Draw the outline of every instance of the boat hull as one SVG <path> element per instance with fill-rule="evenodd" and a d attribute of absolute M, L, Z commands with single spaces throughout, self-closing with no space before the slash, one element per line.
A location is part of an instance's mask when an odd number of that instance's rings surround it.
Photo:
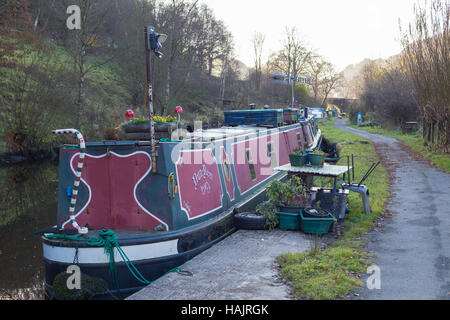
<path fill-rule="evenodd" d="M 171 234 L 165 234 L 137 237 L 132 235 L 128 236 L 120 236 L 118 241 L 121 248 L 146 280 L 152 281 L 160 277 L 173 268 L 179 266 L 228 236 L 236 230 L 233 224 L 233 212 L 230 211 L 206 223 L 184 231 Z M 130 272 L 127 266 L 115 249 L 115 264 L 120 292 L 116 289 L 109 271 L 109 264 L 108 257 L 103 251 L 103 247 L 90 247 L 83 243 L 61 240 L 50 240 L 43 236 L 45 275 L 45 291 L 50 298 L 55 296 L 53 281 L 58 274 L 66 272 L 69 266 L 76 264 L 80 267 L 80 271 L 89 276 L 106 280 L 110 291 L 95 297 L 110 299 L 118 296 L 125 297 L 141 289 L 147 285 L 138 281 Z M 77 256 L 78 262 L 74 261 Z"/>
<path fill-rule="evenodd" d="M 173 268 L 179 266 L 234 232 L 233 216 L 235 212 L 242 212 L 254 207 L 264 199 L 266 185 L 276 179 L 281 179 L 286 175 L 272 168 L 289 163 L 289 153 L 299 149 L 316 149 L 319 144 L 320 131 L 308 121 L 283 127 L 264 130 L 260 129 L 237 128 L 244 133 L 208 142 L 167 142 L 159 144 L 157 163 L 152 162 L 149 145 L 138 142 L 128 143 L 93 143 L 87 146 L 86 155 L 75 207 L 75 217 L 79 225 L 90 229 L 85 238 L 97 237 L 102 228 L 115 230 L 121 248 L 143 276 L 149 281 L 157 279 Z M 49 238 L 43 235 L 43 242 L 45 273 L 45 289 L 50 298 L 55 296 L 53 285 L 56 276 L 67 271 L 68 267 L 75 264 L 79 266 L 83 274 L 105 280 L 112 295 L 118 295 L 109 270 L 110 265 L 109 258 L 102 247 L 92 247 L 84 242 L 67 239 Z M 57 228 L 69 230 L 71 226 L 67 211 L 74 195 L 71 190 L 79 154 L 77 146 L 64 147 L 60 153 Z M 126 296 L 146 286 L 133 276 L 117 250 L 115 250 L 114 257 L 121 297 Z M 155 164 L 158 169 L 155 175 L 152 169 Z M 113 298 L 107 292 L 103 298 Z"/>

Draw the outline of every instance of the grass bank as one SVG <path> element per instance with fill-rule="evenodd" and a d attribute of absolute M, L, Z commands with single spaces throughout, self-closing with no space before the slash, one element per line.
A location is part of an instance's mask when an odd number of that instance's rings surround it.
<path fill-rule="evenodd" d="M 37 47 L 26 45 L 26 50 L 15 50 L 19 57 L 14 65 L 0 66 L 0 154 L 8 152 L 19 153 L 40 152 L 60 143 L 50 131 L 59 128 L 70 128 L 76 125 L 79 111 L 77 104 L 78 76 L 74 69 L 74 61 L 71 53 L 64 48 L 53 43 L 45 42 L 46 48 L 43 52 Z M 98 65 L 109 58 L 105 56 L 94 57 L 88 56 L 84 67 L 90 70 L 84 77 L 84 83 L 81 125 L 77 129 L 81 131 L 87 141 L 103 139 L 104 135 L 108 128 L 115 128 L 125 119 L 123 115 L 131 100 L 131 95 L 126 84 L 126 73 L 115 60 L 103 65 Z M 0 43 L 5 39 L 0 38 Z"/>
<path fill-rule="evenodd" d="M 391 137 L 399 140 L 409 147 L 414 151 L 422 155 L 422 156 L 430 161 L 432 165 L 436 166 L 446 171 L 446 172 L 450 172 L 450 154 L 437 150 L 432 149 L 422 137 L 421 133 L 417 132 L 409 134 L 403 133 L 399 130 L 389 130 L 378 127 L 361 127 L 354 125 L 350 125 L 353 127 L 358 129 L 365 130 L 371 133 L 379 134 Z"/>
<path fill-rule="evenodd" d="M 385 213 L 383 209 L 389 195 L 389 178 L 386 169 L 379 165 L 365 183 L 370 189 L 372 214 L 368 215 L 364 214 L 361 197 L 354 193 L 350 193 L 348 199 L 350 210 L 345 219 L 342 226 L 342 235 L 327 248 L 320 250 L 314 244 L 308 252 L 285 254 L 281 255 L 276 259 L 280 266 L 280 274 L 291 283 L 293 296 L 300 299 L 334 299 L 342 297 L 364 284 L 360 279 L 370 264 L 367 260 L 370 256 L 364 251 L 365 241 L 362 236 L 370 231 L 375 225 L 375 220 Z M 324 136 L 332 143 L 339 143 L 342 147 L 340 160 L 337 165 L 347 165 L 346 156 L 353 154 L 355 158 L 355 180 L 359 181 L 372 163 L 379 160 L 374 147 L 370 142 L 359 136 L 334 128 L 334 120 L 325 120 L 320 127 Z M 313 238 L 311 243 L 317 242 Z"/>

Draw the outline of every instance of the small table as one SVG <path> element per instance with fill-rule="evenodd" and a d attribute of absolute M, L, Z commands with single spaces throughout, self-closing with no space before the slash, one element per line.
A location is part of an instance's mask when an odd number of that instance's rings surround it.
<path fill-rule="evenodd" d="M 337 193 L 337 180 L 340 175 L 348 172 L 353 167 L 349 166 L 345 166 L 331 165 L 325 163 L 323 166 L 293 166 L 292 167 L 290 163 L 285 165 L 274 168 L 274 170 L 285 172 L 287 172 L 289 176 L 295 175 L 297 176 L 301 176 L 302 180 L 307 181 L 306 184 L 309 189 L 311 189 L 313 183 L 313 177 L 318 176 L 334 178 L 332 193 L 333 199 Z M 308 177 L 312 178 L 309 182 L 307 180 Z"/>
<path fill-rule="evenodd" d="M 291 166 L 291 164 L 287 164 L 279 167 L 274 168 L 274 170 L 286 172 L 290 175 L 309 176 L 318 176 L 329 177 L 334 178 L 334 184 L 333 191 L 335 191 L 337 186 L 337 179 L 340 175 L 348 172 L 352 167 L 343 166 L 331 165 L 325 163 L 323 166 Z"/>

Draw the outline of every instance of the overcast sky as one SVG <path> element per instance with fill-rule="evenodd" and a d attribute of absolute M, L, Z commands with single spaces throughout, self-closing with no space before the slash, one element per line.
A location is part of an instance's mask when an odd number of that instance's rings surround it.
<path fill-rule="evenodd" d="M 403 27 L 412 21 L 414 0 L 261 0 L 200 0 L 212 8 L 216 16 L 224 22 L 233 34 L 237 58 L 249 66 L 253 66 L 253 51 L 251 39 L 255 31 L 262 33 L 266 36 L 264 47 L 264 62 L 270 53 L 277 51 L 281 47 L 284 36 L 284 26 L 296 26 L 303 38 L 324 57 L 335 65 L 340 71 L 350 64 L 358 63 L 365 58 L 386 58 L 400 52 L 401 48 L 399 41 L 399 18 Z"/>

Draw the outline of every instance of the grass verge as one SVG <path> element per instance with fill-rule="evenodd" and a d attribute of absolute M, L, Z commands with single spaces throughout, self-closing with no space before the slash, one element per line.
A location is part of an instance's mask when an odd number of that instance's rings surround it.
<path fill-rule="evenodd" d="M 401 141 L 408 147 L 409 147 L 414 151 L 420 154 L 431 162 L 431 164 L 440 168 L 447 172 L 450 172 L 450 154 L 437 150 L 433 150 L 421 136 L 420 132 L 417 132 L 409 134 L 403 133 L 399 130 L 390 130 L 384 129 L 377 127 L 361 127 L 354 125 L 351 126 L 357 129 L 365 130 L 371 133 L 379 134 L 391 137 Z"/>
<path fill-rule="evenodd" d="M 385 168 L 379 165 L 369 178 L 365 182 L 370 191 L 372 213 L 368 215 L 364 214 L 361 197 L 354 193 L 350 193 L 348 199 L 350 211 L 343 223 L 343 235 L 326 248 L 322 250 L 312 249 L 306 252 L 283 254 L 277 257 L 281 275 L 289 281 L 294 296 L 299 299 L 334 299 L 343 297 L 363 284 L 360 278 L 370 264 L 367 259 L 371 256 L 364 252 L 365 242 L 362 236 L 371 230 L 375 225 L 375 220 L 384 214 L 384 207 L 389 195 L 389 177 Z M 347 165 L 346 156 L 353 154 L 355 161 L 355 181 L 359 181 L 372 163 L 379 160 L 373 145 L 366 140 L 359 136 L 334 128 L 334 120 L 324 120 L 320 126 L 324 136 L 330 141 L 341 145 L 341 159 L 337 165 Z"/>

